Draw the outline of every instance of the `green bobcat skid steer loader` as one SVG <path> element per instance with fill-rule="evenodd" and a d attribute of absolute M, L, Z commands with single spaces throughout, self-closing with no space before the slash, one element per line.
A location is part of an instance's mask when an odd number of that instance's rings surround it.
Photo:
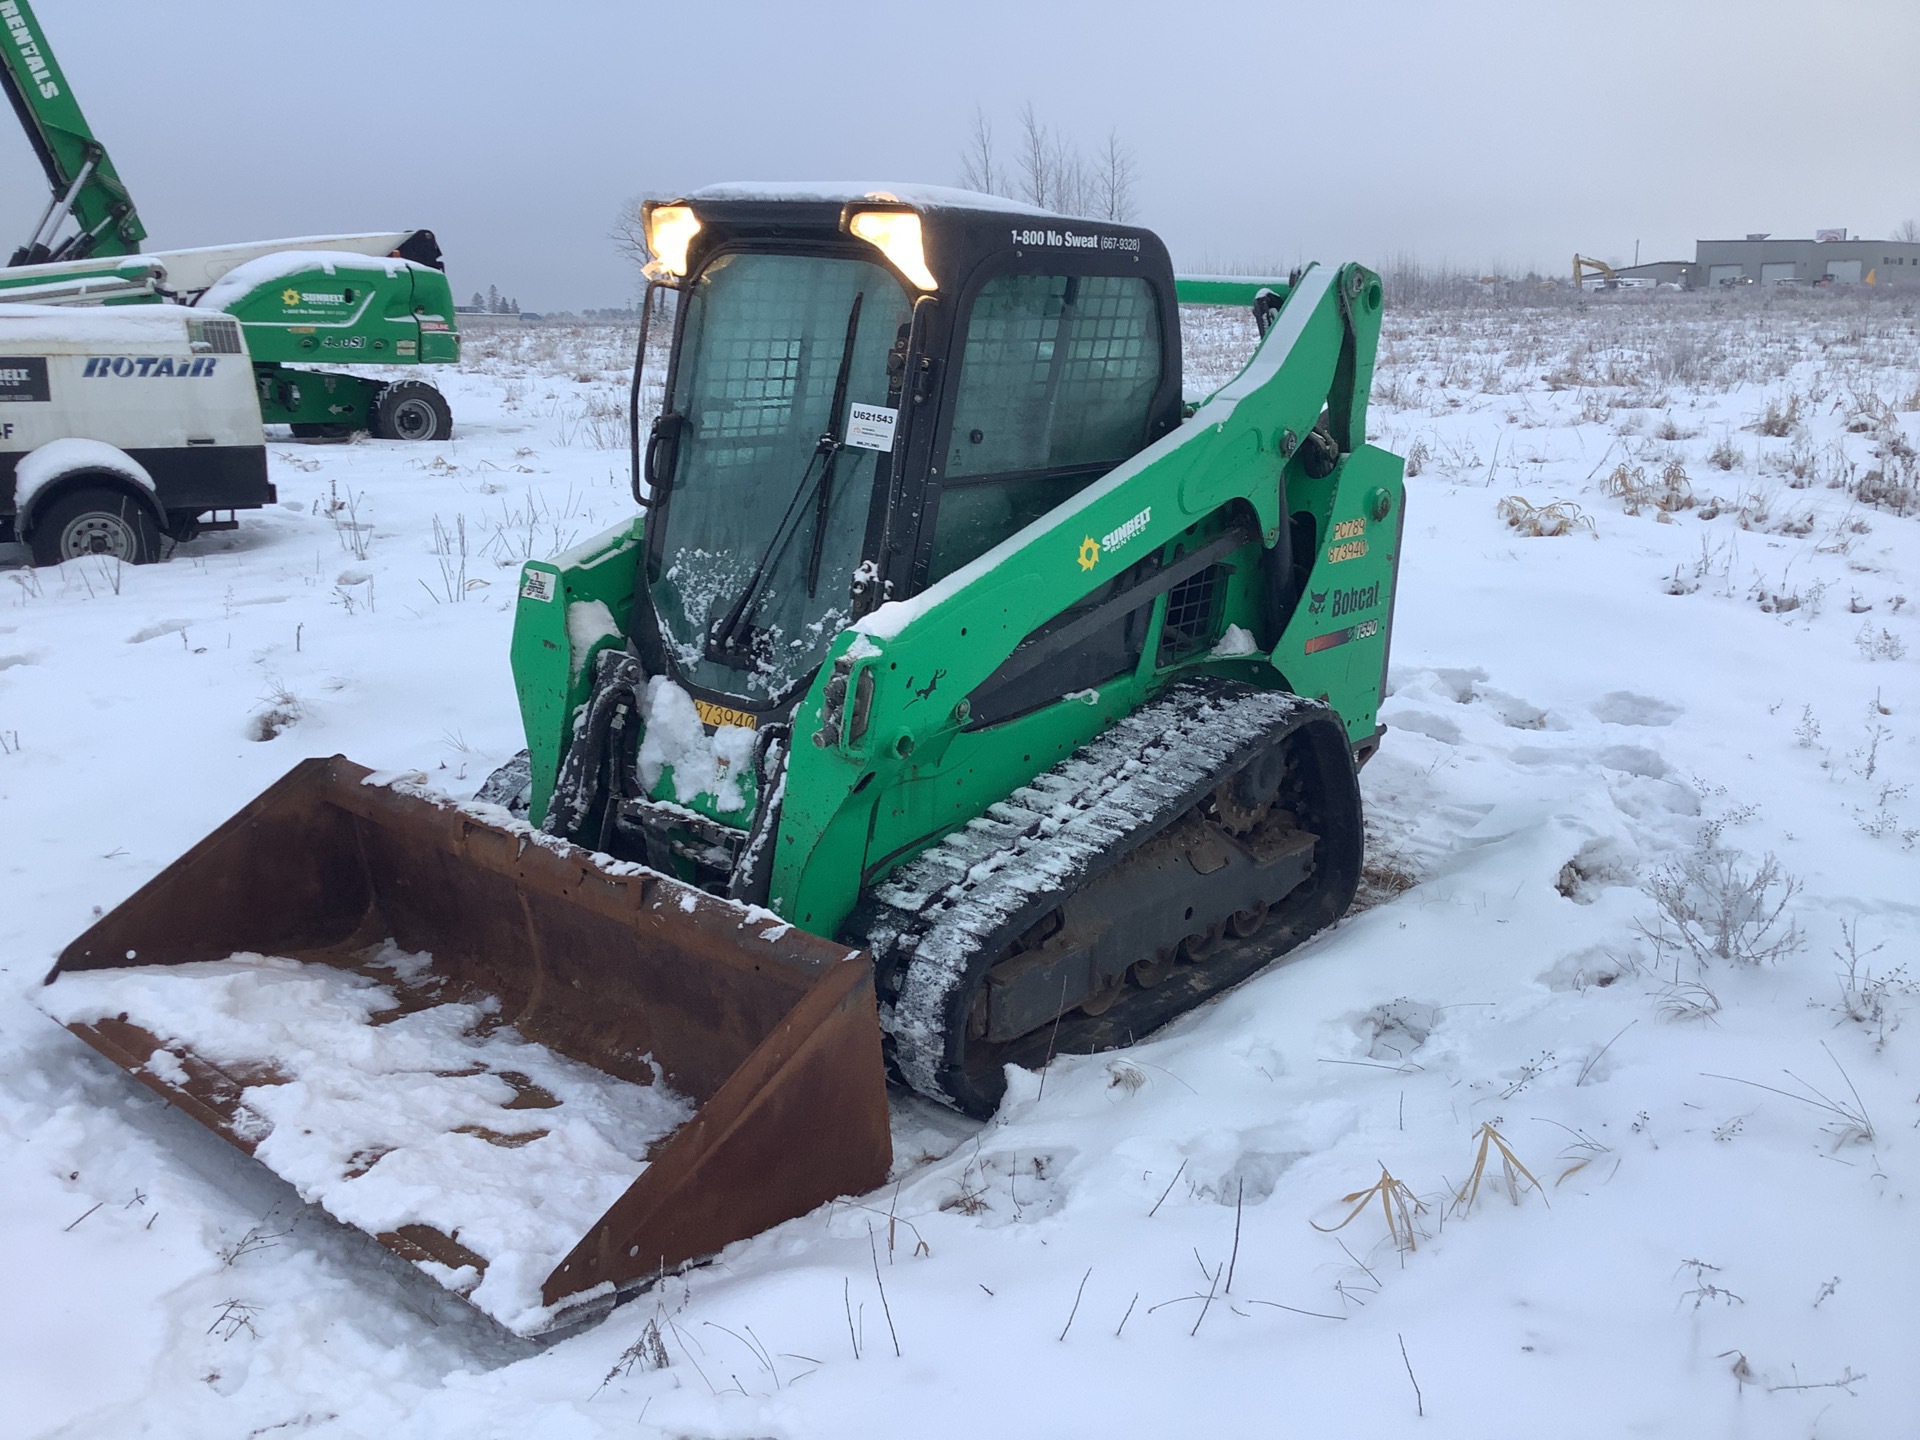
<path fill-rule="evenodd" d="M 512 655 L 529 750 L 466 805 L 379 779 L 340 758 L 308 761 L 68 948 L 50 979 L 47 1009 L 150 1084 L 516 1328 L 531 1329 L 882 1176 L 889 1160 L 883 1074 L 976 1116 L 999 1104 L 1006 1066 L 1125 1044 L 1248 976 L 1342 915 L 1363 859 L 1357 768 L 1376 748 L 1403 510 L 1403 462 L 1364 440 L 1382 285 L 1362 266 L 1308 266 L 1286 282 L 1175 277 L 1162 243 L 1138 227 L 1057 217 L 964 191 L 719 187 L 646 209 L 655 283 L 676 292 L 664 413 L 634 419 L 634 520 L 522 576 Z M 556 1052 L 616 1078 L 686 1096 L 693 1116 L 666 1141 L 636 1146 L 610 1206 L 515 1309 L 495 1274 L 533 1263 L 480 1219 L 353 1198 L 428 1143 L 382 1133 L 338 1143 L 331 1171 L 284 1137 L 306 1052 L 252 1054 L 166 987 L 343 974 L 376 1026 L 475 1006 L 473 1032 L 534 1059 L 477 1058 L 433 1072 L 497 1081 L 498 1114 L 455 1138 L 530 1158 L 581 1105 L 548 1085 L 527 1113 L 527 1077 Z M 1262 340 L 1240 375 L 1194 406 L 1182 401 L 1179 303 L 1250 305 Z"/>

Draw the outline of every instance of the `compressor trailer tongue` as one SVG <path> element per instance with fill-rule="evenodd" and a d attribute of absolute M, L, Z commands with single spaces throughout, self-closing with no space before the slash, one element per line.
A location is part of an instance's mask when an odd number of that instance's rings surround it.
<path fill-rule="evenodd" d="M 1042 214 L 962 191 L 731 185 L 646 208 L 654 285 L 672 291 L 673 347 L 659 416 L 633 414 L 635 519 L 522 576 L 512 656 L 528 747 L 465 806 L 376 780 L 340 758 L 305 763 L 67 949 L 50 979 L 45 1007 L 101 1050 L 351 1222 L 515 1328 L 531 1332 L 833 1197 L 877 1185 L 889 1166 L 885 1075 L 976 1116 L 1000 1104 L 1007 1066 L 1130 1043 L 1333 923 L 1352 901 L 1363 850 L 1357 767 L 1375 749 L 1402 524 L 1403 464 L 1364 439 L 1382 287 L 1363 267 L 1309 267 L 1282 281 L 1179 277 L 1149 231 Z M 1251 306 L 1262 339 L 1242 373 L 1196 406 L 1182 399 L 1178 304 Z M 263 1024 L 273 1003 L 325 1013 Z"/>

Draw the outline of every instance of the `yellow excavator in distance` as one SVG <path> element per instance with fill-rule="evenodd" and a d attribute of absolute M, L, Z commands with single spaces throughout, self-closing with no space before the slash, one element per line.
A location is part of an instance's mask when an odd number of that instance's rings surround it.
<path fill-rule="evenodd" d="M 1575 253 L 1572 258 L 1573 262 L 1573 275 L 1576 291 L 1584 289 L 1585 271 L 1595 271 L 1600 277 L 1602 289 L 1611 290 L 1619 287 L 1619 283 L 1615 270 L 1606 263 Z"/>

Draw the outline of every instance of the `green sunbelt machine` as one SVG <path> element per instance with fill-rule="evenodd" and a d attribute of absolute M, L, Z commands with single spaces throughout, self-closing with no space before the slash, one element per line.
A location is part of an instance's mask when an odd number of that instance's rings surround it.
<path fill-rule="evenodd" d="M 343 967 L 387 939 L 428 952 L 448 985 L 491 996 L 517 1031 L 616 1075 L 648 1056 L 701 1107 L 672 1143 L 707 1146 L 670 1199 L 651 1189 L 664 1155 L 546 1281 L 552 1306 L 626 1290 L 733 1237 L 883 1179 L 887 1163 L 885 1077 L 978 1116 L 1002 1102 L 1008 1066 L 1124 1045 L 1252 974 L 1341 917 L 1355 895 L 1364 847 L 1357 769 L 1376 749 L 1404 512 L 1403 461 L 1365 440 L 1383 287 L 1366 267 L 1311 265 L 1284 279 L 1179 278 L 1151 232 L 944 190 L 722 186 L 646 208 L 653 277 L 674 332 L 661 414 L 633 416 L 635 517 L 572 553 L 524 567 L 511 654 L 528 751 L 489 780 L 477 806 L 376 786 L 344 759 L 309 761 L 67 950 L 56 973 L 257 953 Z M 1243 370 L 1208 396 L 1182 394 L 1180 305 L 1246 306 L 1260 338 Z M 144 1039 L 101 1046 L 137 1069 Z M 245 918 L 254 892 L 276 896 L 272 917 Z"/>

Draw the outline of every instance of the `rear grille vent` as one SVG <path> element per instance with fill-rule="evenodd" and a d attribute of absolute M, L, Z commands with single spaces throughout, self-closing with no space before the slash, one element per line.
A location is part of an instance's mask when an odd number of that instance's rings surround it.
<path fill-rule="evenodd" d="M 194 319 L 188 320 L 190 347 L 195 353 L 244 354 L 238 323 L 230 319 Z"/>
<path fill-rule="evenodd" d="M 1212 645 L 1218 627 L 1227 567 L 1216 564 L 1184 580 L 1168 592 L 1166 614 L 1161 643 L 1161 663 L 1165 664 Z"/>

